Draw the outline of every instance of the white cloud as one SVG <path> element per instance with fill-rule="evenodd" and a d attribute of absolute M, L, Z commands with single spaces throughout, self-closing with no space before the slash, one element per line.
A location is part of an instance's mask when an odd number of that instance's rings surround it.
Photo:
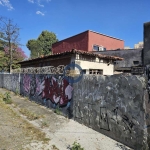
<path fill-rule="evenodd" d="M 0 5 L 4 6 L 8 8 L 8 10 L 10 10 L 14 9 L 9 0 L 0 0 Z"/>
<path fill-rule="evenodd" d="M 45 6 L 39 3 L 37 4 L 41 7 L 43 7 Z"/>
<path fill-rule="evenodd" d="M 45 14 L 40 11 L 37 11 L 36 14 L 44 16 Z"/>
<path fill-rule="evenodd" d="M 34 0 L 27 0 L 31 3 L 34 3 Z"/>
<path fill-rule="evenodd" d="M 40 3 L 43 2 L 47 2 L 48 3 L 52 0 L 27 0 L 31 3 L 36 3 L 38 6 L 43 7 L 44 7 L 44 5 Z"/>

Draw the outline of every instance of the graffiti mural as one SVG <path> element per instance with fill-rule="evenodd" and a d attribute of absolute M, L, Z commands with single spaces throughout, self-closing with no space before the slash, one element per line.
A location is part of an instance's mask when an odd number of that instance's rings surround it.
<path fill-rule="evenodd" d="M 63 108 L 67 109 L 69 112 L 69 110 L 71 103 L 73 88 L 71 84 L 66 80 L 65 80 L 63 76 L 46 75 L 28 74 L 22 74 L 21 79 L 21 94 L 28 97 L 32 100 L 36 101 L 48 107 L 57 108 L 55 107 Z"/>

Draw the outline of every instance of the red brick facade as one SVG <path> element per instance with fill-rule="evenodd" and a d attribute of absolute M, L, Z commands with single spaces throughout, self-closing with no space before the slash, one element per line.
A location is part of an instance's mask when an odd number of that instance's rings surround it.
<path fill-rule="evenodd" d="M 89 31 L 88 35 L 89 35 L 88 47 L 88 51 L 93 51 L 93 47 L 94 43 L 96 45 L 102 46 L 106 48 L 106 50 L 113 50 L 120 49 L 124 49 L 124 41 L 119 39 L 108 36 L 94 32 Z"/>
<path fill-rule="evenodd" d="M 52 45 L 52 50 L 54 54 L 57 53 L 59 53 L 73 49 L 88 51 L 93 51 L 93 45 L 103 46 L 104 47 L 108 50 L 122 49 L 124 48 L 124 41 L 119 39 L 115 38 L 105 35 L 91 31 L 90 32 L 89 30 L 79 34 L 66 39 L 58 42 Z"/>

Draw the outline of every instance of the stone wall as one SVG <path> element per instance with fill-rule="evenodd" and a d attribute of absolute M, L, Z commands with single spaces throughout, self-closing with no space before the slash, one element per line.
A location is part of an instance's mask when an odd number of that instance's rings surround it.
<path fill-rule="evenodd" d="M 149 108 L 147 92 L 146 87 L 146 82 L 145 77 L 141 76 L 125 76 L 121 75 L 107 76 L 93 76 L 88 75 L 83 77 L 82 81 L 78 82 L 79 83 L 74 84 L 74 94 L 73 98 L 74 104 L 73 109 L 74 119 L 79 122 L 95 130 L 104 134 L 133 148 L 137 150 L 142 150 L 141 149 L 146 147 L 148 130 L 149 124 L 148 126 L 149 114 L 148 112 Z M 147 123 L 145 118 L 147 114 Z"/>

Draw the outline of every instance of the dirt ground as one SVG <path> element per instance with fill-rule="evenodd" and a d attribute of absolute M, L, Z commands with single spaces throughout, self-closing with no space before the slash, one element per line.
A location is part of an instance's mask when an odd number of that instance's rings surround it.
<path fill-rule="evenodd" d="M 0 146 L 0 150 L 67 150 L 71 149 L 72 145 L 75 141 L 79 143 L 85 150 L 129 150 L 129 148 L 115 141 L 110 138 L 91 129 L 72 120 L 70 120 L 62 116 L 57 114 L 52 110 L 28 100 L 29 99 L 18 96 L 11 92 L 12 104 L 5 104 L 3 100 L 3 96 L 7 91 L 7 90 L 0 88 Z"/>

